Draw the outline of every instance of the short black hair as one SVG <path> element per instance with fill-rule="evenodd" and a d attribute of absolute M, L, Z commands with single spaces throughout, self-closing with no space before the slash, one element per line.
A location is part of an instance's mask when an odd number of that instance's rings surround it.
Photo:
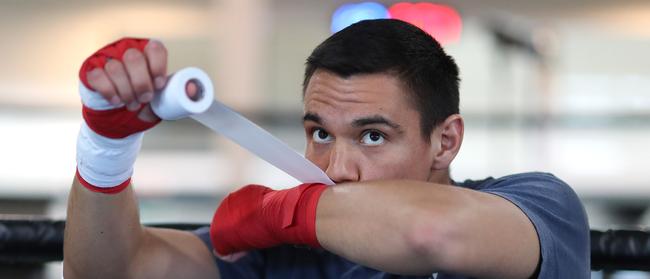
<path fill-rule="evenodd" d="M 362 20 L 334 34 L 317 46 L 307 60 L 303 85 L 303 96 L 314 72 L 318 69 L 323 69 L 334 73 L 344 78 L 358 74 L 388 73 L 395 74 L 411 93 L 411 100 L 420 114 L 421 132 L 424 138 L 428 140 L 433 129 L 451 115 L 459 113 L 459 73 L 458 68 L 452 57 L 448 56 L 437 41 L 431 36 L 419 28 L 403 21 L 393 19 Z"/>

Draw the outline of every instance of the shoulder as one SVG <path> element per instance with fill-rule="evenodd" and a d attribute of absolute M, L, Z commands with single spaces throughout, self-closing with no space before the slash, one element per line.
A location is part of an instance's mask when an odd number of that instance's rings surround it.
<path fill-rule="evenodd" d="M 583 230 L 588 229 L 586 213 L 578 196 L 572 188 L 565 182 L 550 173 L 534 172 L 509 175 L 499 178 L 486 180 L 479 185 L 476 186 L 475 190 L 483 192 L 490 193 L 500 196 L 510 201 L 521 208 L 532 220 L 539 219 L 549 224 L 544 225 L 560 225 L 554 223 L 562 221 L 567 221 Z"/>
<path fill-rule="evenodd" d="M 533 222 L 545 222 L 539 225 L 553 226 L 559 226 L 564 224 L 563 222 L 568 221 L 573 229 L 584 231 L 588 231 L 588 226 L 586 213 L 582 204 L 576 192 L 565 182 L 550 173 L 530 172 L 510 175 L 490 180 L 477 187 L 476 190 L 497 195 L 502 197 L 510 201 L 522 209 Z"/>
<path fill-rule="evenodd" d="M 510 175 L 498 178 L 485 180 L 474 186 L 475 190 L 500 196 L 518 206 L 532 222 L 538 234 L 542 255 L 542 265 L 539 278 L 565 278 L 565 275 L 570 274 L 575 278 L 585 278 L 589 273 L 589 227 L 586 213 L 578 196 L 568 184 L 552 174 L 539 172 L 530 172 Z"/>
<path fill-rule="evenodd" d="M 463 187 L 470 188 L 477 191 L 498 195 L 503 197 L 518 205 L 521 203 L 531 203 L 531 205 L 544 206 L 554 206 L 551 209 L 579 211 L 583 211 L 581 202 L 578 196 L 575 192 L 568 184 L 552 174 L 540 172 L 528 172 L 524 173 L 514 174 L 497 178 L 489 178 L 477 181 L 468 180 L 457 185 Z"/>
<path fill-rule="evenodd" d="M 501 193 L 506 194 L 511 194 L 523 197 L 536 199 L 540 202 L 545 203 L 561 203 L 567 205 L 581 205 L 578 196 L 568 184 L 552 174 L 540 172 L 523 173 L 510 175 L 498 178 L 491 178 L 479 182 L 474 186 L 475 190 L 497 194 Z"/>

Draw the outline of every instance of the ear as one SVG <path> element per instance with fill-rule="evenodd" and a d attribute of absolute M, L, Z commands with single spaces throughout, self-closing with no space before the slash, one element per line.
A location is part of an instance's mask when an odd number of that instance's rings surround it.
<path fill-rule="evenodd" d="M 444 122 L 438 125 L 432 133 L 431 138 L 432 144 L 439 147 L 439 149 L 434 156 L 432 167 L 432 170 L 440 170 L 447 169 L 457 154 L 462 144 L 464 132 L 464 122 L 462 118 L 459 114 L 453 114 L 447 118 Z"/>

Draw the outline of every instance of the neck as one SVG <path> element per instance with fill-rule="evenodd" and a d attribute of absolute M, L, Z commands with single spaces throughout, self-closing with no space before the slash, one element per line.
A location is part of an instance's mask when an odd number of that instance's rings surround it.
<path fill-rule="evenodd" d="M 449 169 L 444 169 L 442 170 L 435 170 L 431 171 L 431 172 L 428 179 L 426 180 L 429 182 L 446 185 L 452 185 L 452 181 L 451 181 L 449 173 Z"/>

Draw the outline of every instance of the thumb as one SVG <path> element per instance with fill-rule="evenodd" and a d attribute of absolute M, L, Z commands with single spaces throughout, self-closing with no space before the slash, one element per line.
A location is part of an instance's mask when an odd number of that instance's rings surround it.
<path fill-rule="evenodd" d="M 138 115 L 138 118 L 143 121 L 150 122 L 156 122 L 161 120 L 153 111 L 150 103 L 143 106 Z"/>
<path fill-rule="evenodd" d="M 230 262 L 231 263 L 235 262 L 248 254 L 248 252 L 244 251 L 237 252 L 227 255 L 221 255 L 215 250 L 213 250 L 213 254 L 218 258 L 226 262 Z"/>

